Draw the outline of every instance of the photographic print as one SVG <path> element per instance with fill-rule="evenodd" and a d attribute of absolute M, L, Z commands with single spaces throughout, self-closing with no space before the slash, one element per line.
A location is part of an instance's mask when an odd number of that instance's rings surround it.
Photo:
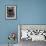
<path fill-rule="evenodd" d="M 7 6 L 6 4 L 6 19 L 16 19 L 16 6 L 14 5 L 9 5 Z"/>

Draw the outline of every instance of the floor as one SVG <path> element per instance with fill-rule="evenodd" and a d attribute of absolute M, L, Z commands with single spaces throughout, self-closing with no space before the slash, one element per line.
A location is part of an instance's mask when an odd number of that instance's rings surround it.
<path fill-rule="evenodd" d="M 44 41 L 45 42 L 41 41 L 36 41 L 32 42 L 31 40 L 25 41 L 26 40 L 21 40 L 19 44 L 20 45 L 16 44 L 12 45 L 15 46 L 46 46 L 46 42 Z M 0 44 L 0 46 L 8 46 L 8 44 Z M 10 46 L 11 46 L 11 45 L 10 44 Z"/>
<path fill-rule="evenodd" d="M 8 46 L 8 44 L 0 44 L 0 46 Z M 16 45 L 9 45 L 12 46 L 18 46 L 18 44 L 14 44 Z"/>
<path fill-rule="evenodd" d="M 25 41 L 26 40 L 21 40 L 20 45 L 21 46 L 46 46 L 46 42 L 44 41 L 36 41 L 32 42 L 31 40 Z"/>

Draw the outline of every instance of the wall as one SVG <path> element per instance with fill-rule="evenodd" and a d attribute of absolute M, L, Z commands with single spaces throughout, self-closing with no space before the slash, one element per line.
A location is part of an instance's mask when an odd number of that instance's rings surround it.
<path fill-rule="evenodd" d="M 20 17 L 20 23 L 23 24 L 46 24 L 46 0 L 24 0 L 26 1 L 22 0 L 24 1 L 19 1 L 21 2 L 20 5 L 21 5 L 20 8 L 21 9 L 20 12 L 21 14 L 20 15 L 21 19 Z"/>
<path fill-rule="evenodd" d="M 18 24 L 46 24 L 46 0 L 0 0 L 0 44 L 7 44 L 8 43 L 8 39 L 7 39 L 9 32 L 14 32 L 15 30 L 16 34 L 18 32 L 17 27 Z M 15 20 L 6 20 L 5 17 L 5 5 L 7 5 L 8 4 L 15 4 L 17 8 L 17 19 Z M 17 40 L 16 38 L 16 42 L 17 44 Z"/>

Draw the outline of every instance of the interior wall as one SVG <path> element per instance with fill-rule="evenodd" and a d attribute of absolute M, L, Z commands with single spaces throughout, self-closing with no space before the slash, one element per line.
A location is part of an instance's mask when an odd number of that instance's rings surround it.
<path fill-rule="evenodd" d="M 0 44 L 7 44 L 8 43 L 8 39 L 7 39 L 9 32 L 16 32 L 17 35 L 18 33 L 17 34 L 18 30 L 17 25 L 20 24 L 46 24 L 46 0 L 0 0 Z M 5 17 L 5 7 L 6 9 L 5 5 L 9 5 L 10 4 L 14 5 L 15 4 L 17 8 L 17 19 L 15 20 L 6 20 Z M 17 44 L 17 40 L 16 38 L 16 42 Z"/>

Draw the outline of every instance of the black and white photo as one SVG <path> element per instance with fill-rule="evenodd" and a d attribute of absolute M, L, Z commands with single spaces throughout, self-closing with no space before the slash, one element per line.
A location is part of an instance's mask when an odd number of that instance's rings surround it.
<path fill-rule="evenodd" d="M 6 6 L 6 19 L 16 19 L 16 6 L 14 5 L 10 5 Z"/>

